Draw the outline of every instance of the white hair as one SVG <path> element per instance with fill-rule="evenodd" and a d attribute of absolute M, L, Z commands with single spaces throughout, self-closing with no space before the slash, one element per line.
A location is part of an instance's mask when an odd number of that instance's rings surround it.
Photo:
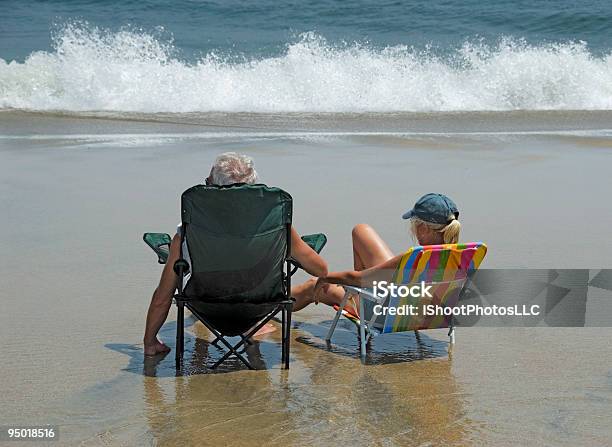
<path fill-rule="evenodd" d="M 247 156 L 233 152 L 227 152 L 218 156 L 215 161 L 211 170 L 211 179 L 213 184 L 223 186 L 238 183 L 245 183 L 252 184 L 258 182 L 258 175 L 255 169 L 253 159 Z"/>

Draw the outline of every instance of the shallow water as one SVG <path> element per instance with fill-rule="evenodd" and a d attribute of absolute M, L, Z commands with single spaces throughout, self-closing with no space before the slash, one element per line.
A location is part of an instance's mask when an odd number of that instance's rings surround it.
<path fill-rule="evenodd" d="M 112 119 L 0 113 L 0 225 L 6 254 L 0 261 L 0 289 L 5 310 L 0 315 L 2 338 L 0 424 L 52 423 L 60 426 L 60 444 L 107 445 L 248 445 L 324 445 L 344 443 L 359 445 L 604 445 L 612 443 L 607 417 L 612 409 L 611 329 L 460 328 L 451 354 L 445 330 L 389 336 L 374 338 L 366 365 L 359 363 L 354 327 L 345 321 L 329 348 L 323 340 L 333 313 L 321 304 L 295 314 L 290 371 L 280 370 L 279 332 L 262 338 L 246 352 L 259 371 L 247 371 L 234 361 L 212 374 L 207 368 L 222 354 L 208 343 L 209 333 L 189 318 L 184 376 L 176 376 L 173 356 L 144 362 L 141 341 L 146 308 L 160 271 L 153 254 L 139 239 L 144 231 L 173 231 L 178 219 L 178 197 L 183 190 L 202 179 L 216 154 L 229 149 L 253 154 L 262 179 L 290 191 L 295 201 L 294 225 L 302 233 L 324 231 L 330 239 L 324 253 L 334 270 L 350 266 L 350 228 L 360 221 L 371 223 L 398 253 L 411 243 L 400 215 L 423 191 L 436 190 L 449 193 L 461 207 L 465 239 L 483 239 L 491 247 L 483 267 L 610 268 L 608 231 L 612 216 L 608 203 L 611 140 L 605 113 L 578 113 L 571 115 L 325 116 L 184 116 Z M 173 347 L 174 310 L 160 335 Z"/>

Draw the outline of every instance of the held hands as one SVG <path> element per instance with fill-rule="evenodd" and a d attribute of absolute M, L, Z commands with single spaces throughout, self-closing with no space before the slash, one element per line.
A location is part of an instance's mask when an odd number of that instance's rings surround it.
<path fill-rule="evenodd" d="M 321 294 L 325 294 L 328 290 L 330 285 L 326 278 L 318 278 L 313 292 L 313 296 L 315 304 L 318 304 Z"/>

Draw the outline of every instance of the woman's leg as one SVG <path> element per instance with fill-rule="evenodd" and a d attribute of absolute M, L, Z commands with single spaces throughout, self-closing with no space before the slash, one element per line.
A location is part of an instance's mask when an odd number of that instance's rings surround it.
<path fill-rule="evenodd" d="M 312 278 L 301 284 L 296 285 L 292 285 L 291 290 L 291 296 L 295 301 L 293 307 L 293 311 L 298 311 L 302 309 L 313 302 L 314 302 L 313 292 L 316 284 L 316 278 Z"/>
<path fill-rule="evenodd" d="M 358 271 L 366 269 L 385 262 L 394 257 L 393 253 L 385 242 L 371 226 L 366 224 L 357 224 L 352 231 L 352 237 L 354 264 L 354 268 Z"/>
<path fill-rule="evenodd" d="M 386 262 L 394 256 L 392 251 L 376 231 L 369 224 L 357 224 L 352 231 L 352 237 L 354 264 L 355 270 L 360 271 Z M 358 314 L 359 302 L 359 296 L 354 296 L 347 304 L 348 311 L 356 315 Z M 331 290 L 333 297 L 329 298 L 338 300 L 336 304 L 340 304 L 344 293 L 344 289 L 340 287 L 336 287 L 341 291 Z M 349 308 L 354 306 L 354 309 Z"/>
<path fill-rule="evenodd" d="M 315 301 L 314 294 L 314 288 L 316 284 L 316 278 L 312 278 L 301 284 L 292 287 L 291 291 L 291 295 L 295 300 L 293 311 L 298 311 Z M 320 293 L 317 301 L 331 306 L 334 304 L 340 304 L 344 294 L 344 289 L 339 286 L 330 284 L 325 292 Z"/>
<path fill-rule="evenodd" d="M 359 224 L 353 228 L 352 234 L 354 265 L 355 270 L 363 270 L 382 263 L 386 261 L 394 256 L 389 247 L 372 227 L 366 224 Z M 313 294 L 314 287 L 316 283 L 316 279 L 311 279 L 302 284 L 292 287 L 292 295 L 295 299 L 294 310 L 298 311 L 315 301 Z M 340 304 L 344 295 L 344 290 L 341 286 L 335 285 L 329 285 L 324 292 L 322 290 L 318 297 L 318 301 L 329 305 Z"/>

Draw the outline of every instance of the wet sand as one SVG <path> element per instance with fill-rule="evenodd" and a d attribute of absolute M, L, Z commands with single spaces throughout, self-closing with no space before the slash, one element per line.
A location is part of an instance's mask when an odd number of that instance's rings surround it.
<path fill-rule="evenodd" d="M 507 114 L 475 117 L 427 116 L 369 117 L 223 117 L 87 118 L 0 112 L 0 226 L 5 248 L 0 265 L 2 355 L 0 362 L 1 424 L 59 424 L 61 445 L 250 445 L 520 445 L 611 445 L 608 417 L 612 409 L 611 328 L 521 329 L 459 328 L 456 345 L 449 355 L 445 330 L 422 332 L 420 342 L 411 334 L 375 338 L 366 366 L 359 363 L 354 329 L 346 322 L 329 350 L 323 340 L 333 312 L 319 305 L 295 314 L 291 370 L 280 370 L 279 333 L 264 337 L 247 352 L 260 371 L 245 371 L 234 361 L 213 374 L 205 368 L 222 354 L 208 343 L 208 331 L 190 320 L 186 344 L 186 376 L 175 377 L 173 356 L 144 362 L 141 343 L 146 308 L 161 271 L 152 253 L 140 240 L 143 231 L 172 231 L 178 221 L 180 192 L 204 178 L 216 154 L 232 149 L 253 155 L 263 181 L 284 188 L 294 196 L 294 224 L 301 233 L 324 231 L 330 240 L 323 253 L 334 270 L 350 267 L 350 228 L 361 221 L 374 225 L 397 253 L 411 245 L 401 214 L 425 191 L 448 193 L 460 205 L 464 240 L 481 239 L 491 247 L 483 268 L 611 268 L 609 165 L 612 160 L 612 139 L 606 113 L 526 116 Z M 173 347 L 174 309 L 160 336 Z"/>

